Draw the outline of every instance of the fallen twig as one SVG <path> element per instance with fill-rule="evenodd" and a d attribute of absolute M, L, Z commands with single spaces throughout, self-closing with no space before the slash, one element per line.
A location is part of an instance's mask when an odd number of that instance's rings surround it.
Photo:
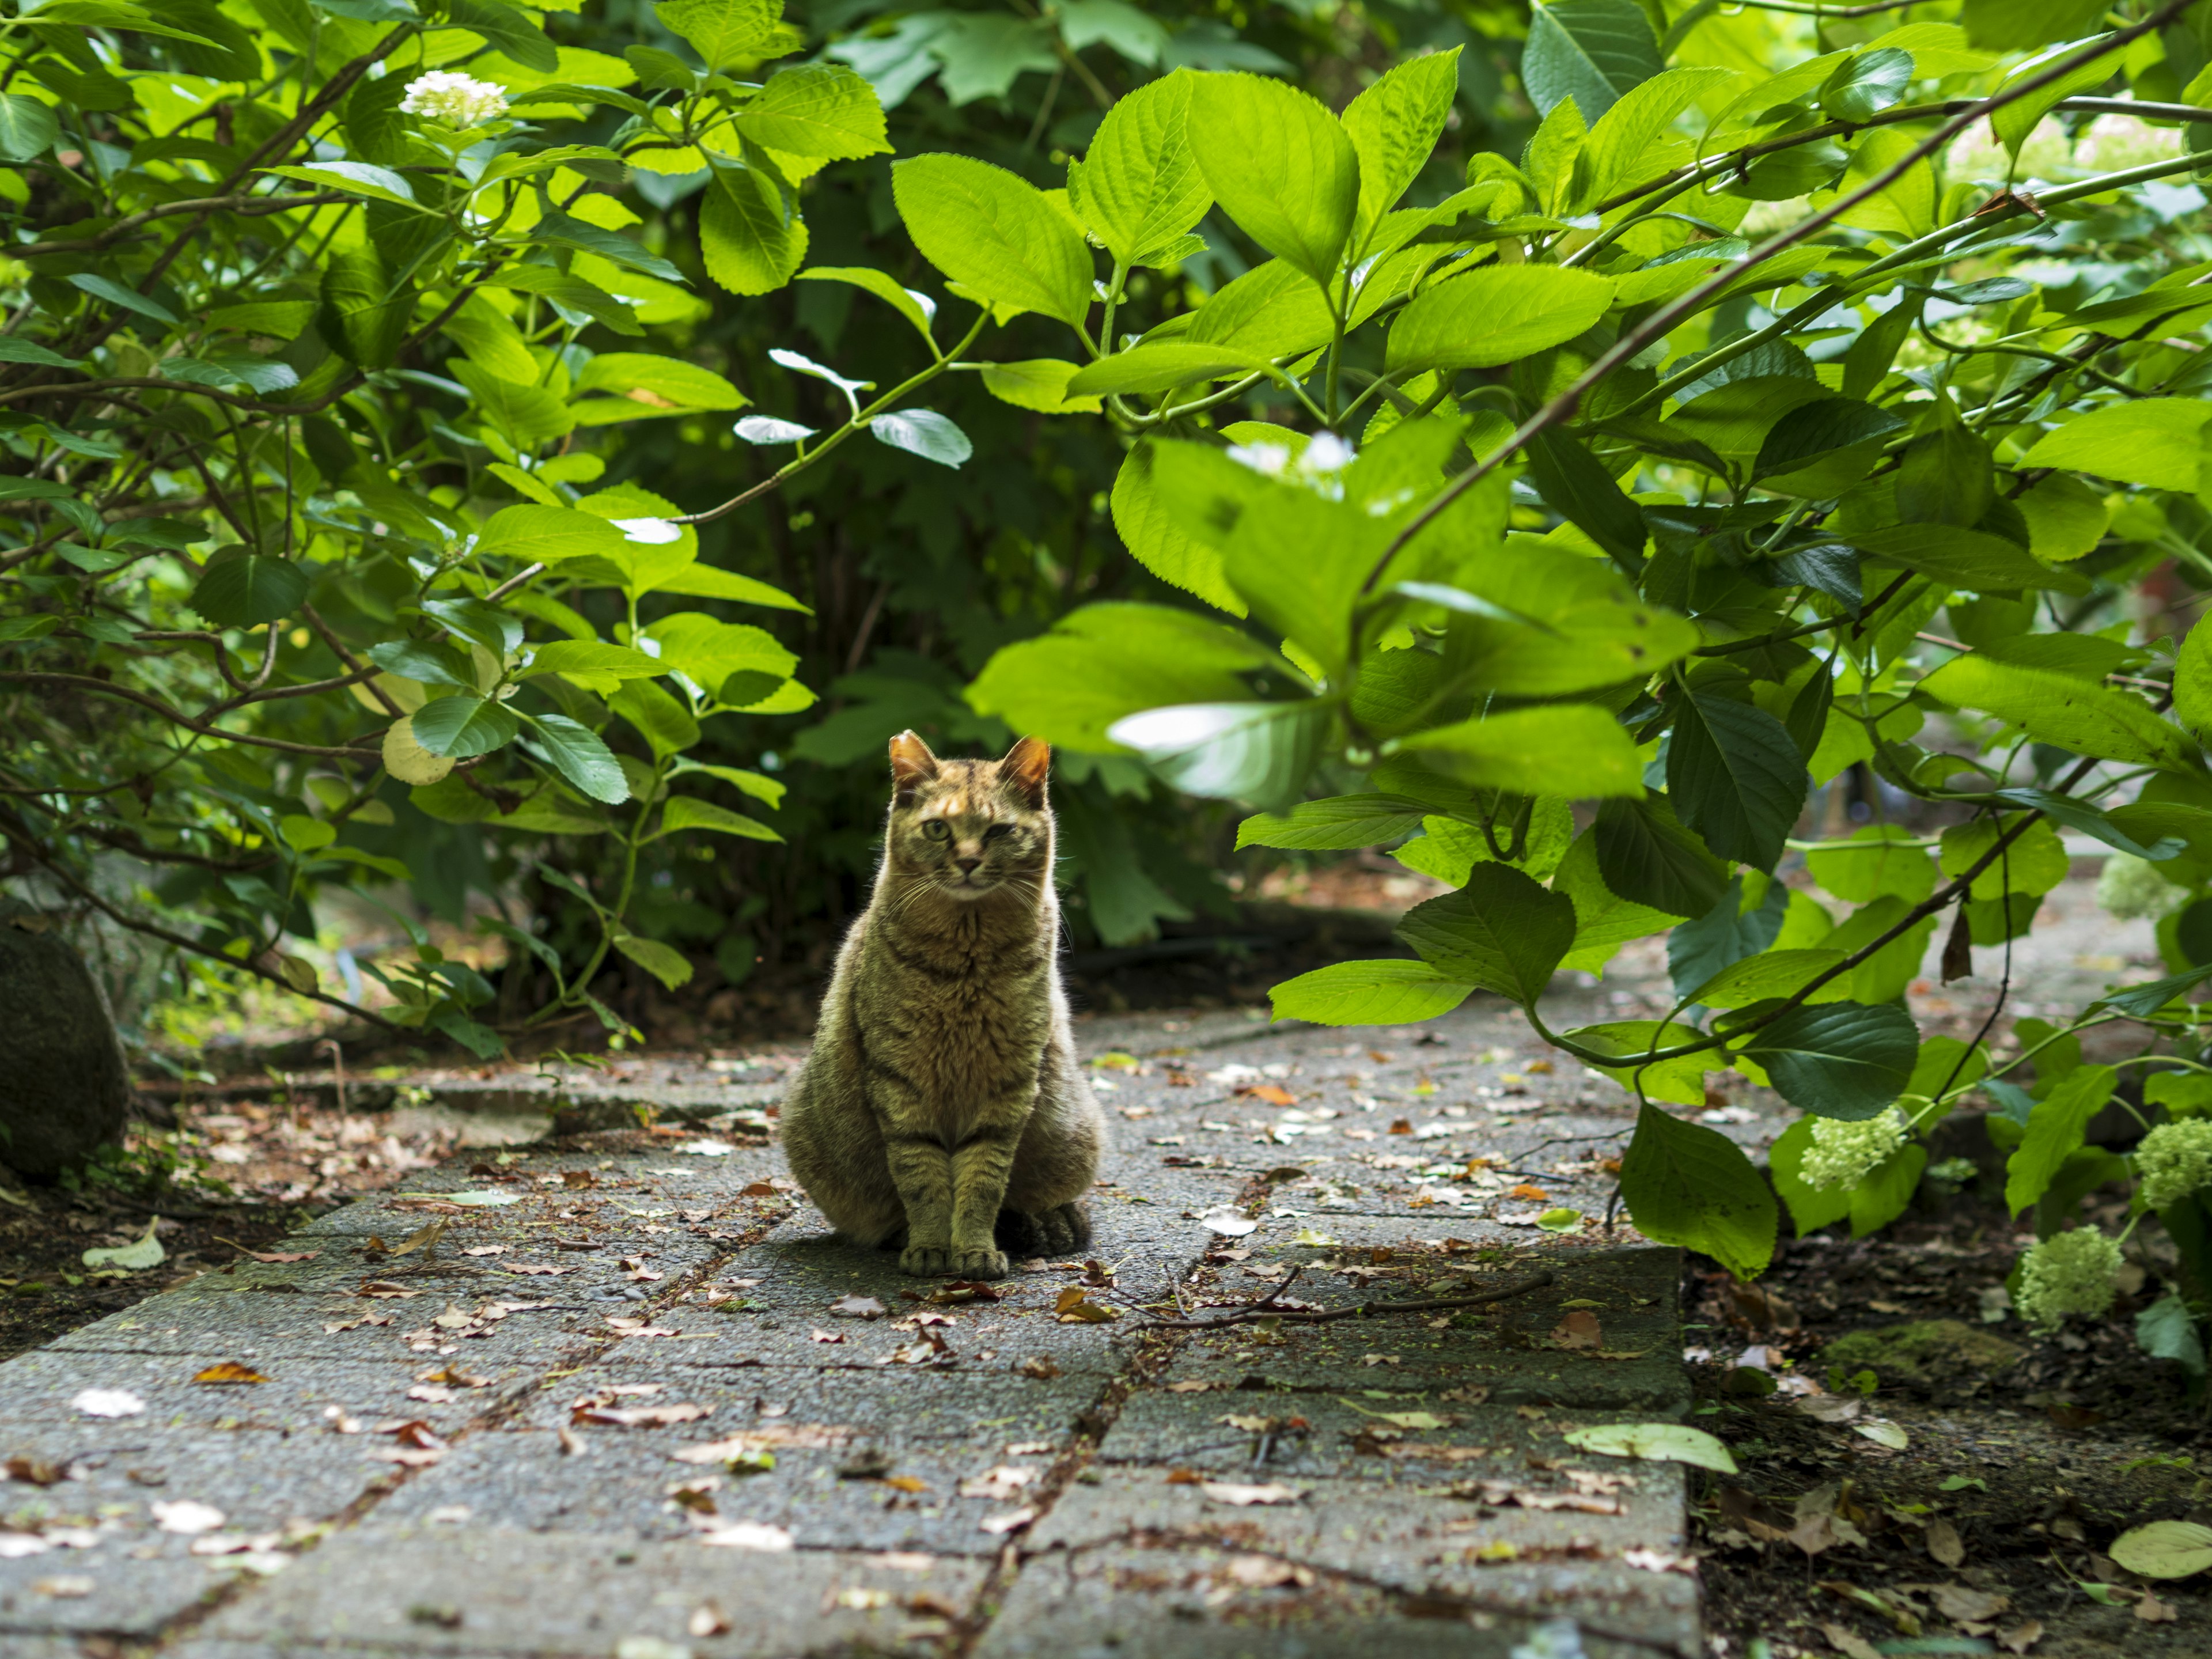
<path fill-rule="evenodd" d="M 1290 1287 L 1296 1276 L 1295 1273 L 1259 1302 L 1220 1316 L 1201 1318 L 1150 1319 L 1136 1328 L 1141 1329 L 1193 1329 L 1228 1328 L 1271 1319 L 1302 1323 L 1319 1323 L 1392 1314 L 1446 1311 L 1476 1307 L 1510 1298 L 1555 1283 L 1555 1273 L 1546 1270 L 1507 1285 L 1485 1292 L 1457 1296 L 1396 1300 L 1375 1300 L 1337 1309 L 1288 1309 L 1273 1305 Z"/>

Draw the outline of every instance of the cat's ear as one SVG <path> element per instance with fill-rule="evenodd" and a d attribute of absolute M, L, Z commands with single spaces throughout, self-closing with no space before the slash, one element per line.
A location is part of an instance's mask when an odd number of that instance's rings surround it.
<path fill-rule="evenodd" d="M 1031 809 L 1043 806 L 1046 784 L 1050 760 L 1050 747 L 1046 742 L 1031 735 L 1019 738 L 1000 763 L 1000 775 L 1013 784 L 1017 792 Z"/>
<path fill-rule="evenodd" d="M 890 741 L 890 753 L 896 802 L 907 805 L 918 786 L 936 777 L 939 765 L 936 757 L 921 738 L 910 729 L 899 733 Z"/>

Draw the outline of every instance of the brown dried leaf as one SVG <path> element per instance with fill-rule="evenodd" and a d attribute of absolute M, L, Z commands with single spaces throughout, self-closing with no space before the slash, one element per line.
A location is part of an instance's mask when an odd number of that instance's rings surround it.
<path fill-rule="evenodd" d="M 1942 1565 L 1955 1569 L 1963 1563 L 1965 1553 L 1963 1541 L 1955 1526 L 1947 1519 L 1939 1517 L 1929 1522 L 1925 1533 L 1925 1542 L 1929 1555 Z"/>
<path fill-rule="evenodd" d="M 1571 1351 L 1595 1349 L 1602 1346 L 1600 1322 L 1594 1314 L 1586 1310 L 1577 1310 L 1568 1313 L 1551 1334 L 1551 1340 L 1556 1347 Z"/>
<path fill-rule="evenodd" d="M 1932 1594 L 1935 1603 L 1944 1617 L 1960 1624 L 1988 1622 L 2000 1617 L 2011 1607 L 2010 1597 L 2003 1594 L 1976 1590 L 1954 1583 L 1936 1586 Z"/>
<path fill-rule="evenodd" d="M 884 1316 L 889 1310 L 885 1304 L 875 1297 L 854 1293 L 841 1297 L 830 1304 L 830 1312 L 834 1316 L 866 1320 L 873 1320 Z"/>
<path fill-rule="evenodd" d="M 264 1383 L 271 1380 L 263 1374 L 240 1363 L 225 1361 L 208 1367 L 195 1374 L 191 1380 L 195 1383 L 216 1385 L 240 1385 Z"/>

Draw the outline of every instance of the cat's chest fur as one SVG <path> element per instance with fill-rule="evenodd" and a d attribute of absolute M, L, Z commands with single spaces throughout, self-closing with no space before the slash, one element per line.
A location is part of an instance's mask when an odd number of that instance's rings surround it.
<path fill-rule="evenodd" d="M 856 1004 L 866 1040 L 911 1080 L 948 1130 L 957 1132 L 975 1111 L 1024 1097 L 1035 1086 L 1039 1062 L 1052 1029 L 1053 1006 L 1046 953 L 1034 933 L 971 926 L 919 932 L 894 926 L 871 932 L 866 974 Z"/>

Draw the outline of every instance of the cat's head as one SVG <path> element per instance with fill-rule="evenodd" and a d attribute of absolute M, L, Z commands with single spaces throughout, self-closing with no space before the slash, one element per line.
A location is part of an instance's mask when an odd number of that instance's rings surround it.
<path fill-rule="evenodd" d="M 907 730 L 889 744 L 895 791 L 888 832 L 888 848 L 896 869 L 959 899 L 973 900 L 1010 887 L 1039 896 L 1050 878 L 1052 835 L 1046 788 L 1050 755 L 1049 745 L 1036 738 L 1023 737 L 1000 761 L 939 760 L 916 733 Z"/>

